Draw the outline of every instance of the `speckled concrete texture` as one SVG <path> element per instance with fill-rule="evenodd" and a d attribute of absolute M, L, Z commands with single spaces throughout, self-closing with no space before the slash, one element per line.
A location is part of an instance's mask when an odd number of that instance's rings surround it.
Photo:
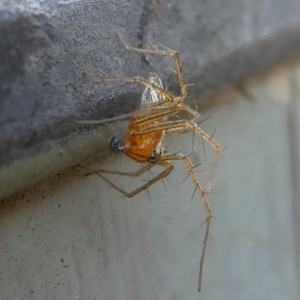
<path fill-rule="evenodd" d="M 144 48 L 161 44 L 180 52 L 186 74 L 187 81 L 196 85 L 190 90 L 198 99 L 203 98 L 266 68 L 298 51 L 300 43 L 299 28 L 299 17 L 300 3 L 296 0 L 288 0 L 284 2 L 269 2 L 256 0 L 194 1 L 42 1 L 3 1 L 0 10 L 0 52 L 1 56 L 0 75 L 0 166 L 8 165 L 14 161 L 35 156 L 58 146 L 59 141 L 88 129 L 75 125 L 73 120 L 109 117 L 133 110 L 138 106 L 142 88 L 136 85 L 120 85 L 98 86 L 84 77 L 85 71 L 104 78 L 140 75 L 147 76 L 149 71 L 156 71 L 165 82 L 170 74 L 169 67 L 173 67 L 173 62 L 167 58 L 159 58 L 128 53 L 116 38 L 116 33 L 122 34 L 132 45 Z M 106 136 L 103 140 L 103 146 L 106 142 Z"/>

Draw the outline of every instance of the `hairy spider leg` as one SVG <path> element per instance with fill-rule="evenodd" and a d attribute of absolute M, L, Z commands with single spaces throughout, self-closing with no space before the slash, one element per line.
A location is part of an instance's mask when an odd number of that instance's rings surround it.
<path fill-rule="evenodd" d="M 192 164 L 189 158 L 185 155 L 177 153 L 178 154 L 171 154 L 163 155 L 161 158 L 160 162 L 163 161 L 179 161 L 179 160 L 184 162 L 186 166 L 190 176 L 192 179 L 194 183 L 196 188 L 200 194 L 203 205 L 204 206 L 207 218 L 206 217 L 206 221 L 205 238 L 204 236 L 202 251 L 200 261 L 200 265 L 198 279 L 198 292 L 202 291 L 201 290 L 202 280 L 203 270 L 204 260 L 209 234 L 210 224 L 212 216 L 211 209 L 208 201 L 205 195 L 205 193 L 203 189 L 199 183 L 197 178 Z"/>
<path fill-rule="evenodd" d="M 142 53 L 146 53 L 156 55 L 170 56 L 173 57 L 176 65 L 177 73 L 176 71 L 178 77 L 181 93 L 180 101 L 183 102 L 186 100 L 187 94 L 187 86 L 184 81 L 182 69 L 182 65 L 180 59 L 179 53 L 170 49 L 166 50 L 146 49 L 135 48 L 128 45 L 122 37 L 118 35 L 119 39 L 127 50 Z M 131 82 L 136 82 L 142 84 L 151 88 L 159 93 L 164 95 L 164 96 L 168 101 L 173 102 L 176 98 L 168 91 L 160 87 L 155 84 L 148 81 L 141 77 L 137 77 L 117 79 L 101 79 L 94 76 L 95 75 L 87 74 L 85 75 L 96 82 L 103 83 Z"/>
<path fill-rule="evenodd" d="M 123 37 L 118 34 L 118 36 L 120 40 L 127 50 L 136 52 L 141 53 L 146 53 L 156 55 L 170 56 L 174 58 L 175 63 L 177 71 L 177 74 L 180 86 L 181 91 L 181 95 L 187 95 L 187 86 L 184 80 L 182 68 L 182 65 L 180 59 L 179 53 L 176 51 L 169 49 L 167 51 L 163 50 L 151 49 L 143 49 L 132 47 L 127 44 L 123 38 Z M 182 102 L 186 101 L 182 98 Z"/>
<path fill-rule="evenodd" d="M 84 168 L 92 171 L 88 173 L 87 172 L 86 176 L 94 174 L 97 175 L 103 179 L 104 181 L 117 190 L 123 195 L 128 198 L 131 198 L 149 187 L 161 179 L 167 177 L 172 171 L 174 167 L 170 162 L 166 161 L 159 161 L 156 163 L 151 163 L 137 171 L 138 172 L 120 172 L 116 171 L 100 170 L 93 170 L 86 168 Z M 101 173 L 105 173 L 119 175 L 131 176 L 135 177 L 139 176 L 149 170 L 154 166 L 157 166 L 155 165 L 160 165 L 164 167 L 166 169 L 160 173 L 152 179 L 142 186 L 131 192 L 127 192 L 117 186 L 111 181 L 101 174 Z"/>
<path fill-rule="evenodd" d="M 91 74 L 86 74 L 86 76 L 96 82 L 101 83 L 139 83 L 143 85 L 151 88 L 159 93 L 165 95 L 163 96 L 171 102 L 173 102 L 174 98 L 172 94 L 168 91 L 164 89 L 161 87 L 159 87 L 155 84 L 148 81 L 141 77 L 135 77 L 123 78 L 117 79 L 119 78 L 111 79 L 105 79 L 99 78 Z"/>

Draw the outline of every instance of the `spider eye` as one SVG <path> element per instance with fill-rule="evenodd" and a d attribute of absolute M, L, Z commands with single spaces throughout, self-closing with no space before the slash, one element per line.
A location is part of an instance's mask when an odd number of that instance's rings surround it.
<path fill-rule="evenodd" d="M 115 153 L 116 153 L 120 152 L 120 142 L 118 138 L 117 134 L 114 134 L 109 141 L 108 146 L 109 150 Z"/>
<path fill-rule="evenodd" d="M 149 157 L 152 159 L 154 159 L 156 154 L 156 150 L 155 148 L 152 152 L 151 156 Z"/>

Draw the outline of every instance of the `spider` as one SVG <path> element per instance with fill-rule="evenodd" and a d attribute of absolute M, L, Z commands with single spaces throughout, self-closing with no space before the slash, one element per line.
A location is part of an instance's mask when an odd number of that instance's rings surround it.
<path fill-rule="evenodd" d="M 153 49 L 145 49 L 135 48 L 128 45 L 120 35 L 119 37 L 126 50 L 147 54 L 170 56 L 174 58 L 180 89 L 180 96 L 174 96 L 170 91 L 163 87 L 161 79 L 155 73 L 151 73 L 148 80 L 141 77 L 124 78 L 116 79 L 102 79 L 98 78 L 93 75 L 87 74 L 87 77 L 99 83 L 122 83 L 127 82 L 138 83 L 144 85 L 145 89 L 142 95 L 140 108 L 136 112 L 118 117 L 96 121 L 79 121 L 79 123 L 92 123 L 101 124 L 130 117 L 127 138 L 122 143 L 119 139 L 117 134 L 113 135 L 110 140 L 108 146 L 111 151 L 115 153 L 122 153 L 137 162 L 146 164 L 141 169 L 135 172 L 126 172 L 102 170 L 91 170 L 85 175 L 90 175 L 94 174 L 100 177 L 108 184 L 126 197 L 131 198 L 149 187 L 158 181 L 168 176 L 172 171 L 174 167 L 171 161 L 181 161 L 185 164 L 191 178 L 200 195 L 207 216 L 205 234 L 201 256 L 198 281 L 198 289 L 199 293 L 201 289 L 204 259 L 209 233 L 212 214 L 210 206 L 203 189 L 198 181 L 192 164 L 188 156 L 180 153 L 170 153 L 164 148 L 163 144 L 165 135 L 179 135 L 190 131 L 194 131 L 199 136 L 210 144 L 217 151 L 217 161 L 221 159 L 222 148 L 207 134 L 197 125 L 197 121 L 200 115 L 197 111 L 185 104 L 188 94 L 187 89 L 187 85 L 184 80 L 182 68 L 179 53 L 170 49 L 163 50 Z M 146 183 L 132 192 L 127 192 L 116 185 L 103 175 L 105 173 L 137 177 L 149 170 L 156 165 L 162 166 L 164 170 Z M 182 111 L 186 111 L 193 117 L 190 119 L 181 119 L 176 115 Z M 177 116 L 177 120 L 168 120 L 172 116 Z"/>

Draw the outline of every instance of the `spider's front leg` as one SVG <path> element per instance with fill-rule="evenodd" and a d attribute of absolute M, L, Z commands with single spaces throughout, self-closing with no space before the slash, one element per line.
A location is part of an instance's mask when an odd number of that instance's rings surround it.
<path fill-rule="evenodd" d="M 174 98 L 172 94 L 169 91 L 162 88 L 152 83 L 141 77 L 118 78 L 108 79 L 99 78 L 91 74 L 86 74 L 86 77 L 96 82 L 101 83 L 138 83 L 150 88 L 154 90 L 158 93 L 164 96 L 168 101 L 173 102 Z"/>
<path fill-rule="evenodd" d="M 119 38 L 122 43 L 127 50 L 142 53 L 146 53 L 154 55 L 158 55 L 169 56 L 173 57 L 175 62 L 176 68 L 176 72 L 177 74 L 180 87 L 181 93 L 182 102 L 184 102 L 186 98 L 187 92 L 187 86 L 184 80 L 182 66 L 179 54 L 178 52 L 165 47 L 168 50 L 148 49 L 142 49 L 129 46 L 125 41 L 119 34 L 118 36 Z"/>
<path fill-rule="evenodd" d="M 93 170 L 83 167 L 83 168 L 91 171 L 86 174 L 86 176 L 92 175 L 96 175 L 100 177 L 101 178 L 112 187 L 117 190 L 124 196 L 128 198 L 131 198 L 144 190 L 145 190 L 158 181 L 168 176 L 172 171 L 174 167 L 172 164 L 167 161 L 159 161 L 154 164 L 150 163 L 146 166 L 135 172 L 121 172 L 117 171 L 99 170 Z M 142 186 L 131 192 L 127 192 L 117 186 L 111 181 L 102 174 L 102 173 L 119 175 L 124 176 L 130 176 L 137 177 L 149 170 L 156 165 L 160 165 L 166 169 L 164 170 L 152 179 Z"/>

